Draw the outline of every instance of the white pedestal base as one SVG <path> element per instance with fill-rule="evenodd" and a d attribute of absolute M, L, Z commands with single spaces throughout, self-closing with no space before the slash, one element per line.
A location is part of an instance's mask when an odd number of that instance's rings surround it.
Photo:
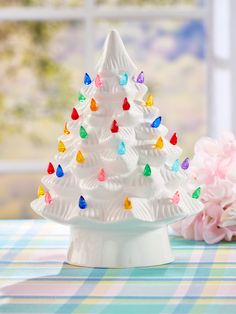
<path fill-rule="evenodd" d="M 74 265 L 90 267 L 105 267 L 116 268 L 137 267 L 158 265 L 168 263 L 174 260 L 171 250 L 167 231 L 166 227 L 157 229 L 145 230 L 139 230 L 136 232 L 132 232 L 124 230 L 98 229 L 88 229 L 76 227 L 71 227 L 71 237 L 67 257 L 67 262 Z"/>

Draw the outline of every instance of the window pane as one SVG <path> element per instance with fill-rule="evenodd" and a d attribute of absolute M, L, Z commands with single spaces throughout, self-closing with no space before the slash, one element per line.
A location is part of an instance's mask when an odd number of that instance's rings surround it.
<path fill-rule="evenodd" d="M 84 2 L 84 0 L 40 0 L 1 0 L 0 3 L 0 7 L 20 6 L 50 6 L 61 7 L 59 6 L 66 7 L 70 7 L 81 6 Z"/>
<path fill-rule="evenodd" d="M 50 158 L 55 152 L 58 136 L 62 131 L 65 119 L 76 100 L 77 91 L 83 75 L 83 58 L 85 54 L 83 46 L 84 36 L 83 24 L 77 23 L 35 23 L 1 23 L 0 38 L 1 77 L 0 98 L 0 159 L 31 159 Z"/>
<path fill-rule="evenodd" d="M 111 24 L 103 22 L 99 22 L 96 27 L 97 49 L 97 54 L 99 54 L 108 28 L 118 28 L 130 55 L 140 70 L 144 70 L 145 74 L 145 82 L 155 97 L 157 106 L 159 106 L 163 119 L 163 123 L 168 127 L 170 134 L 176 131 L 179 135 L 179 144 L 183 147 L 185 155 L 191 155 L 193 151 L 193 147 L 196 140 L 207 131 L 206 118 L 206 71 L 205 48 L 205 33 L 203 24 L 199 21 L 192 20 L 184 22 L 165 21 L 155 22 L 119 22 Z"/>
<path fill-rule="evenodd" d="M 18 174 L 0 175 L 0 219 L 38 218 L 40 218 L 30 209 L 30 203 L 37 195 L 37 189 L 41 178 L 43 173 L 39 174 Z"/>
<path fill-rule="evenodd" d="M 0 93 L 0 159 L 42 159 L 49 160 L 55 154 L 58 136 L 62 131 L 65 118 L 73 105 L 85 71 L 84 28 L 82 24 L 76 23 L 47 23 L 2 23 L 0 31 L 1 82 Z M 163 20 L 159 22 L 121 22 L 114 23 L 98 22 L 95 29 L 96 41 L 96 55 L 100 55 L 103 43 L 108 29 L 118 28 L 124 40 L 128 51 L 140 70 L 144 70 L 146 83 L 156 98 L 156 104 L 160 107 L 163 118 L 163 122 L 169 129 L 171 133 L 175 131 L 179 134 L 180 144 L 184 149 L 186 155 L 191 154 L 195 140 L 206 132 L 206 70 L 204 46 L 205 36 L 203 24 L 199 21 L 177 22 Z M 42 173 L 38 174 L 30 174 L 0 175 L 0 218 L 19 218 L 36 217 L 30 207 L 29 202 L 35 198 Z"/>

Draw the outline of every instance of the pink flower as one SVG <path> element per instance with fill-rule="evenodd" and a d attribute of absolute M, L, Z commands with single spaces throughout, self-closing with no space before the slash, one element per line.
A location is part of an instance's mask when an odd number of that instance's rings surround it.
<path fill-rule="evenodd" d="M 232 133 L 225 133 L 218 141 L 207 137 L 202 138 L 195 144 L 195 154 L 190 167 L 190 175 L 195 182 L 202 187 L 201 200 L 204 205 L 204 210 L 193 217 L 187 218 L 173 225 L 175 232 L 187 239 L 203 240 L 211 244 L 224 240 L 231 241 L 236 234 L 236 141 Z"/>

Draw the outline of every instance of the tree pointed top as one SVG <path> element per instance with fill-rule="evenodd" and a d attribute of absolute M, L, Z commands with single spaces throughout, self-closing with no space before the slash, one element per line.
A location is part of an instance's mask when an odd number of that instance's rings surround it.
<path fill-rule="evenodd" d="M 102 55 L 99 61 L 97 66 L 98 72 L 115 72 L 117 73 L 126 72 L 130 75 L 134 74 L 136 72 L 137 68 L 133 62 L 128 54 L 126 49 L 120 36 L 117 30 L 111 30 L 106 39 L 105 42 Z"/>

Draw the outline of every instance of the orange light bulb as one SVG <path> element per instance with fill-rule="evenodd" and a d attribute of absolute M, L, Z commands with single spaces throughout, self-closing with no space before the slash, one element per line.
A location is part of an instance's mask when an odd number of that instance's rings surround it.
<path fill-rule="evenodd" d="M 132 208 L 132 204 L 131 201 L 127 196 L 124 201 L 124 209 L 129 210 L 133 209 Z"/>
<path fill-rule="evenodd" d="M 90 110 L 94 112 L 98 110 L 98 107 L 96 102 L 94 98 L 92 98 L 91 101 L 90 106 Z"/>
<path fill-rule="evenodd" d="M 162 149 L 164 145 L 164 142 L 162 137 L 159 137 L 156 142 L 153 146 L 153 148 Z"/>
<path fill-rule="evenodd" d="M 65 135 L 69 135 L 70 133 L 70 132 L 67 127 L 67 123 L 65 123 L 64 128 L 64 133 Z"/>

